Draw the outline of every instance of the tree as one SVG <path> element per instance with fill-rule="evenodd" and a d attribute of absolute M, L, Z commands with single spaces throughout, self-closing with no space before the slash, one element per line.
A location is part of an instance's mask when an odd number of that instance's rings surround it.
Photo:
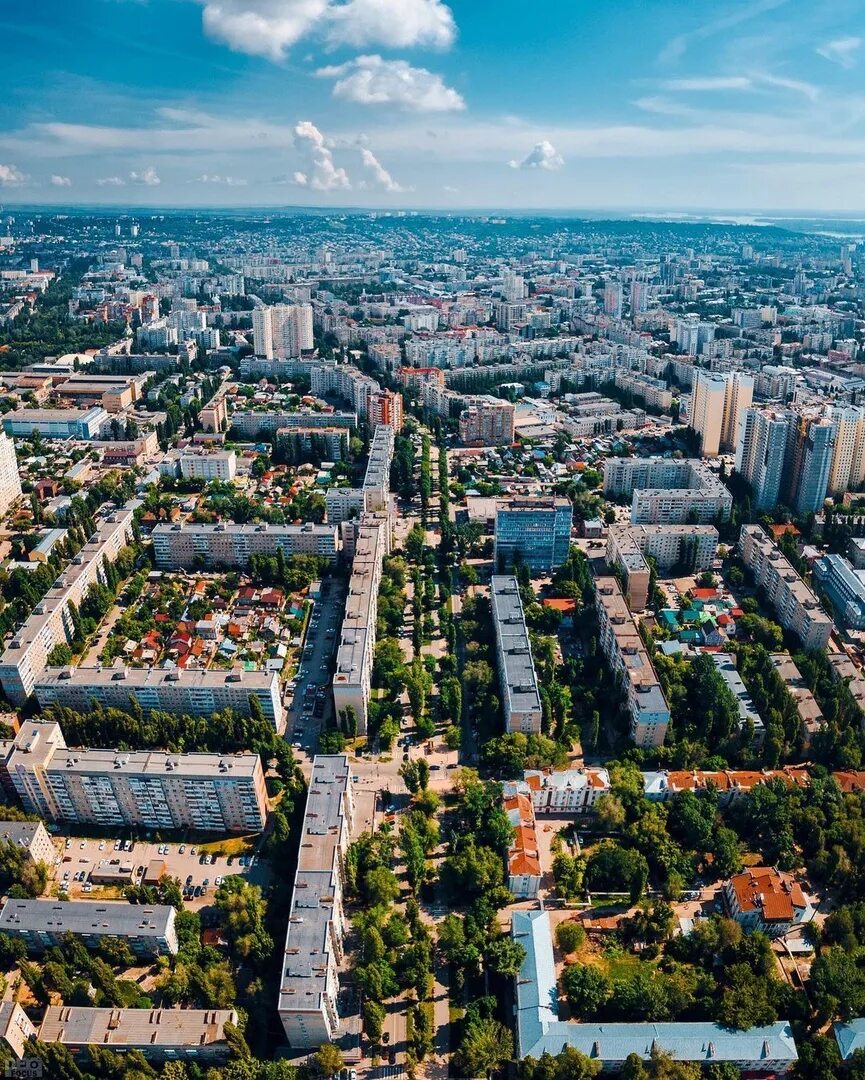
<path fill-rule="evenodd" d="M 513 1058 L 514 1045 L 511 1031 L 495 1019 L 476 1018 L 466 1026 L 462 1042 L 456 1056 L 459 1068 L 465 1077 L 485 1077 Z"/>
<path fill-rule="evenodd" d="M 598 969 L 588 965 L 572 964 L 566 967 L 563 977 L 563 988 L 574 1013 L 582 1019 L 591 1018 L 599 1012 L 610 996 L 611 988 L 607 979 Z"/>
<path fill-rule="evenodd" d="M 366 875 L 364 882 L 364 890 L 369 904 L 374 907 L 379 905 L 387 907 L 399 896 L 399 884 L 395 875 L 388 867 L 380 866 L 369 871 Z"/>
<path fill-rule="evenodd" d="M 332 1077 L 339 1073 L 344 1067 L 344 1058 L 338 1047 L 331 1043 L 323 1043 L 313 1056 L 313 1064 L 317 1073 L 324 1077 Z"/>
<path fill-rule="evenodd" d="M 573 920 L 568 920 L 557 924 L 555 935 L 556 943 L 564 954 L 570 954 L 576 952 L 584 943 L 586 936 L 584 928 L 577 922 Z"/>
<path fill-rule="evenodd" d="M 517 977 L 526 956 L 526 951 L 522 944 L 507 935 L 501 935 L 490 942 L 487 948 L 485 956 L 486 963 L 490 970 L 503 977 Z"/>
<path fill-rule="evenodd" d="M 380 1042 L 387 1013 L 385 1007 L 377 1001 L 365 1000 L 363 1007 L 363 1013 L 364 1029 L 371 1042 L 376 1043 Z"/>

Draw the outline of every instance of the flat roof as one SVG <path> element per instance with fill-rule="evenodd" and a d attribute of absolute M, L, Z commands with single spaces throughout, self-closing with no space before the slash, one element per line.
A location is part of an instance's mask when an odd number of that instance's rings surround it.
<path fill-rule="evenodd" d="M 286 936 L 279 1000 L 279 1011 L 318 1011 L 328 987 L 327 966 L 332 947 L 330 925 L 340 878 L 340 843 L 343 835 L 345 800 L 350 788 L 350 767 L 347 755 L 317 755 L 314 760 L 302 826 L 296 873 Z"/>
<path fill-rule="evenodd" d="M 59 901 L 52 899 L 26 899 L 8 898 L 0 910 L 0 930 L 15 931 L 43 931 L 57 934 L 67 932 L 80 935 L 96 934 L 135 937 L 164 937 L 174 919 L 175 909 L 169 905 L 141 905 L 122 902 L 90 901 Z"/>
<path fill-rule="evenodd" d="M 166 685 L 187 689 L 214 689 L 220 687 L 239 690 L 270 690 L 278 679 L 277 674 L 258 670 L 250 671 L 239 669 L 226 670 L 216 669 L 143 668 L 125 667 L 122 663 L 116 666 L 72 667 L 48 667 L 36 680 L 36 688 L 47 687 L 112 686 L 120 683 L 124 687 L 139 689 Z"/>
<path fill-rule="evenodd" d="M 529 636 L 517 580 L 514 576 L 494 575 L 491 579 L 491 595 L 492 611 L 499 648 L 499 655 L 504 661 L 503 681 L 506 687 L 508 712 L 527 713 L 533 711 L 540 712 L 541 706 Z"/>
<path fill-rule="evenodd" d="M 69 1045 L 98 1045 L 111 1048 L 142 1047 L 152 1050 L 160 1048 L 204 1047 L 225 1041 L 225 1023 L 237 1024 L 237 1014 L 233 1009 L 217 1010 L 202 1010 L 174 1008 L 103 1008 L 63 1006 L 48 1006 L 37 1035 L 41 1042 L 59 1042 Z"/>

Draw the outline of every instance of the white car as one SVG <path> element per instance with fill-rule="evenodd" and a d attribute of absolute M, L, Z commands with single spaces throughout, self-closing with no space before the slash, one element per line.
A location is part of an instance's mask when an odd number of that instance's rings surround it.
<path fill-rule="evenodd" d="M 215 886 L 219 887 L 222 883 L 223 879 L 222 876 L 217 876 L 214 880 L 214 882 Z"/>
<path fill-rule="evenodd" d="M 104 840 L 99 842 L 98 849 L 101 851 L 105 849 L 105 842 Z"/>

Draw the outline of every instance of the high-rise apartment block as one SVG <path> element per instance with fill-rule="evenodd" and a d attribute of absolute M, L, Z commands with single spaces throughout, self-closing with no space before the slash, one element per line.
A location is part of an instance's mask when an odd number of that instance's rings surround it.
<path fill-rule="evenodd" d="M 607 281 L 604 290 L 604 313 L 615 319 L 620 319 L 622 312 L 623 291 L 621 283 L 617 281 Z"/>
<path fill-rule="evenodd" d="M 238 410 L 231 414 L 231 426 L 240 438 L 257 439 L 271 437 L 278 430 L 300 428 L 309 429 L 317 427 L 332 428 L 336 427 L 348 433 L 358 425 L 358 415 L 354 412 L 316 412 L 311 410 L 281 411 L 269 410 Z"/>
<path fill-rule="evenodd" d="M 758 525 L 744 525 L 740 534 L 739 551 L 743 561 L 753 575 L 757 585 L 764 590 L 783 627 L 797 634 L 806 650 L 815 651 L 826 647 L 833 629 L 832 621 L 821 607 L 815 595 L 802 580 L 789 561 Z"/>
<path fill-rule="evenodd" d="M 459 417 L 459 433 L 460 441 L 467 445 L 484 446 L 508 446 L 514 442 L 514 424 L 516 408 L 514 404 L 491 396 L 478 396 L 466 399 L 466 404 Z"/>
<path fill-rule="evenodd" d="M 108 749 L 67 749 L 60 726 L 53 722 L 30 721 L 23 725 L 13 741 L 6 745 L 2 768 L 25 810 L 57 825 L 115 827 L 142 829 L 189 829 L 217 833 L 260 832 L 265 826 L 267 809 L 266 792 L 260 756 L 251 752 L 228 755 L 158 751 L 120 751 Z"/>
<path fill-rule="evenodd" d="M 114 561 L 120 551 L 133 538 L 133 511 L 129 509 L 111 511 L 99 525 L 96 532 L 61 574 L 30 616 L 17 631 L 0 659 L 0 681 L 7 698 L 17 706 L 23 705 L 34 689 L 36 679 L 45 669 L 48 655 L 56 644 L 68 644 L 75 637 L 70 604 L 78 608 L 95 582 L 105 584 L 105 563 Z"/>
<path fill-rule="evenodd" d="M 598 577 L 595 582 L 600 645 L 613 673 L 622 680 L 631 721 L 631 736 L 635 744 L 642 747 L 656 747 L 663 744 L 670 718 L 670 712 L 653 665 L 615 577 Z"/>
<path fill-rule="evenodd" d="M 13 441 L 4 433 L 0 433 L 0 517 L 5 516 L 11 505 L 22 493 L 21 484 Z"/>
<path fill-rule="evenodd" d="M 842 494 L 848 490 L 860 490 L 865 480 L 865 407 L 849 405 L 831 406 L 830 414 L 835 427 L 835 444 L 827 491 L 829 495 Z"/>
<path fill-rule="evenodd" d="M 778 504 L 784 470 L 790 419 L 786 412 L 767 409 L 750 408 L 745 410 L 742 416 L 736 453 L 735 469 L 751 487 L 753 509 L 758 510 L 768 510 Z"/>
<path fill-rule="evenodd" d="M 367 509 L 375 511 L 387 510 L 389 506 L 390 474 L 395 442 L 394 429 L 389 425 L 378 425 L 374 430 L 370 445 L 367 466 L 362 487 Z"/>
<path fill-rule="evenodd" d="M 691 406 L 690 425 L 701 438 L 701 454 L 707 457 L 717 456 L 721 451 L 735 450 L 740 420 L 743 413 L 752 403 L 754 383 L 752 376 L 739 372 L 723 373 L 700 371 L 695 374 Z"/>
<path fill-rule="evenodd" d="M 698 459 L 655 458 L 608 458 L 604 464 L 604 493 L 610 497 L 632 495 L 631 522 L 635 524 L 709 524 L 730 519 L 733 496 L 707 464 Z"/>
<path fill-rule="evenodd" d="M 490 597 L 497 649 L 497 661 L 505 729 L 509 732 L 537 733 L 541 732 L 542 710 L 529 636 L 517 579 L 512 576 L 492 575 Z"/>
<path fill-rule="evenodd" d="M 369 396 L 367 411 L 367 419 L 370 426 L 386 425 L 392 428 L 395 433 L 401 432 L 403 425 L 403 401 L 400 394 L 387 390 L 382 390 Z"/>
<path fill-rule="evenodd" d="M 252 313 L 254 348 L 256 355 L 267 359 L 278 358 L 297 358 L 314 347 L 313 328 L 313 317 L 311 305 L 307 304 L 288 305 L 279 304 L 268 307 L 261 306 L 254 308 Z"/>
<path fill-rule="evenodd" d="M 553 570 L 565 561 L 569 553 L 573 506 L 567 498 L 538 496 L 534 497 L 515 497 L 497 501 L 495 524 L 495 564 L 500 570 L 511 567 L 518 561 L 525 563 L 534 573 Z"/>
<path fill-rule="evenodd" d="M 318 756 L 314 758 L 301 834 L 284 953 L 278 1003 L 278 1011 L 289 1044 L 296 1049 L 316 1048 L 322 1044 L 336 1041 L 340 1026 L 338 1007 L 339 969 L 344 957 L 344 939 L 347 928 L 344 907 L 345 861 L 352 835 L 353 799 L 349 761 L 346 755 Z"/>

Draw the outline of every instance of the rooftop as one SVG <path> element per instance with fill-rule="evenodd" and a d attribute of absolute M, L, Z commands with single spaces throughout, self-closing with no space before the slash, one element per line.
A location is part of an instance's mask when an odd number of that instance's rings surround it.
<path fill-rule="evenodd" d="M 516 577 L 494 575 L 491 580 L 491 594 L 492 612 L 499 644 L 499 655 L 504 661 L 503 682 L 506 687 L 507 695 L 506 709 L 509 714 L 513 712 L 525 713 L 535 710 L 540 711 L 541 705 L 527 627 Z"/>

